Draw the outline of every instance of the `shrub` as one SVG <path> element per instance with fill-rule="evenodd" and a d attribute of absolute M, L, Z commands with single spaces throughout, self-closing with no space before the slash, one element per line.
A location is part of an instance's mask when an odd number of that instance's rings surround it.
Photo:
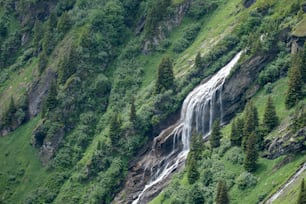
<path fill-rule="evenodd" d="M 234 164 L 238 164 L 242 165 L 244 160 L 243 153 L 242 149 L 239 147 L 234 147 L 232 148 L 227 152 L 225 156 L 226 160 L 227 160 Z"/>
<path fill-rule="evenodd" d="M 239 176 L 236 180 L 236 184 L 237 184 L 239 189 L 242 190 L 244 190 L 248 188 L 254 187 L 257 183 L 257 178 L 252 174 L 248 172 L 244 172 L 239 175 Z"/>

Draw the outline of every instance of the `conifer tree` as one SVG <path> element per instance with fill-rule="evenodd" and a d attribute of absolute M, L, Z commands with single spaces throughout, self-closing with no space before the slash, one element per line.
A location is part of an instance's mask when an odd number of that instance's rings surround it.
<path fill-rule="evenodd" d="M 254 132 L 252 132 L 249 136 L 247 141 L 246 154 L 244 162 L 244 167 L 248 172 L 252 172 L 256 170 L 256 164 L 258 157 L 258 153 L 257 146 L 256 142 L 257 140 L 256 136 Z"/>
<path fill-rule="evenodd" d="M 267 101 L 264 114 L 263 123 L 264 126 L 267 130 L 269 132 L 279 124 L 279 120 L 277 115 L 276 113 L 275 106 L 274 106 L 272 98 L 269 96 Z"/>
<path fill-rule="evenodd" d="M 45 69 L 47 65 L 48 61 L 45 51 L 43 51 L 39 56 L 38 67 L 38 71 L 40 75 Z"/>
<path fill-rule="evenodd" d="M 196 163 L 194 152 L 190 152 L 188 156 L 187 165 L 187 176 L 189 184 L 194 184 L 199 178 L 200 174 L 198 170 L 197 161 Z"/>
<path fill-rule="evenodd" d="M 130 122 L 132 122 L 135 127 L 135 124 L 137 120 L 136 110 L 135 105 L 135 99 L 133 96 L 131 99 L 130 113 L 129 118 L 130 118 Z"/>
<path fill-rule="evenodd" d="M 200 134 L 198 134 L 194 131 L 191 138 L 191 143 L 190 152 L 193 152 L 194 154 L 195 160 L 197 161 L 201 159 L 201 156 L 203 148 L 203 143 L 202 138 Z"/>
<path fill-rule="evenodd" d="M 202 53 L 198 52 L 195 59 L 195 65 L 198 69 L 199 68 L 202 66 L 202 59 L 201 54 Z"/>
<path fill-rule="evenodd" d="M 49 111 L 53 109 L 57 106 L 58 101 L 57 100 L 57 91 L 56 82 L 54 81 L 52 81 L 50 87 L 48 95 L 46 101 L 46 105 L 45 107 L 47 111 Z"/>
<path fill-rule="evenodd" d="M 298 197 L 297 204 L 306 204 L 306 195 L 305 182 L 303 177 L 300 188 L 300 191 Z"/>
<path fill-rule="evenodd" d="M 172 63 L 170 58 L 168 57 L 164 57 L 161 62 L 158 68 L 158 76 L 155 87 L 155 91 L 156 93 L 160 93 L 173 87 L 174 83 L 174 77 L 172 67 Z"/>
<path fill-rule="evenodd" d="M 304 84 L 306 83 L 306 41 L 305 41 L 302 53 L 301 57 L 302 55 L 301 69 L 301 73 Z"/>
<path fill-rule="evenodd" d="M 221 180 L 221 181 L 218 182 L 217 189 L 216 204 L 228 204 L 230 203 L 227 189 L 226 182 Z"/>
<path fill-rule="evenodd" d="M 215 148 L 220 146 L 221 133 L 220 128 L 220 120 L 218 119 L 214 121 L 212 128 L 212 130 L 209 140 L 212 147 Z"/>
<path fill-rule="evenodd" d="M 245 150 L 246 146 L 246 143 L 248 140 L 249 135 L 257 129 L 259 124 L 258 114 L 257 109 L 253 104 L 253 102 L 249 102 L 246 106 L 245 114 L 244 119 L 243 135 L 242 146 Z"/>
<path fill-rule="evenodd" d="M 76 72 L 77 60 L 77 52 L 75 46 L 71 47 L 69 53 L 65 54 L 62 59 L 60 63 L 59 72 L 59 83 L 63 84 L 64 83 L 65 83 L 68 78 L 74 73 Z"/>
<path fill-rule="evenodd" d="M 33 30 L 33 44 L 35 55 L 39 55 L 38 54 L 41 49 L 41 41 L 43 34 L 42 25 L 41 21 L 37 19 L 35 22 Z"/>
<path fill-rule="evenodd" d="M 204 194 L 199 185 L 193 185 L 193 187 L 191 189 L 190 193 L 189 202 L 187 203 L 192 204 L 203 204 L 205 203 L 205 199 Z"/>
<path fill-rule="evenodd" d="M 119 117 L 118 113 L 115 113 L 111 118 L 110 122 L 109 133 L 109 137 L 111 141 L 111 143 L 114 149 L 115 148 L 118 146 L 120 138 L 120 132 L 121 132 L 120 130 L 121 126 Z"/>
<path fill-rule="evenodd" d="M 243 125 L 243 120 L 239 118 L 237 119 L 235 119 L 232 124 L 231 129 L 231 133 L 230 137 L 231 145 L 240 146 L 241 146 L 242 134 L 243 127 L 244 123 Z"/>
<path fill-rule="evenodd" d="M 302 92 L 303 82 L 301 70 L 301 57 L 297 56 L 300 54 L 295 54 L 297 55 L 294 55 L 292 60 L 292 64 L 289 70 L 288 75 L 289 79 L 288 86 L 285 103 L 287 108 L 290 108 L 297 104 L 297 103 L 303 96 Z"/>
<path fill-rule="evenodd" d="M 64 34 L 70 29 L 71 25 L 71 21 L 69 16 L 67 12 L 64 12 L 57 23 L 57 28 L 58 32 L 62 35 Z"/>
<path fill-rule="evenodd" d="M 10 100 L 10 102 L 7 110 L 4 116 L 4 125 L 8 126 L 12 125 L 12 124 L 15 120 L 15 114 L 17 110 L 15 104 L 13 97 L 11 97 Z"/>

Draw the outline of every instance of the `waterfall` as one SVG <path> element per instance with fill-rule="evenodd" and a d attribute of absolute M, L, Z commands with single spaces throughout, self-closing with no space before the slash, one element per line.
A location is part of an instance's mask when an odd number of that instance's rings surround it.
<path fill-rule="evenodd" d="M 150 180 L 133 202 L 133 204 L 142 203 L 142 198 L 148 190 L 165 179 L 182 164 L 185 162 L 190 148 L 190 139 L 193 128 L 205 138 L 210 134 L 211 129 L 214 119 L 219 118 L 222 120 L 223 105 L 222 104 L 222 88 L 226 78 L 230 73 L 231 70 L 240 58 L 242 52 L 239 52 L 231 61 L 207 81 L 194 89 L 185 99 L 183 104 L 179 121 L 174 125 L 162 131 L 154 140 L 153 146 L 149 156 L 143 162 L 144 169 L 144 174 L 150 169 Z M 162 145 L 169 140 L 172 142 L 171 149 L 167 149 L 165 154 L 156 151 L 160 144 Z"/>

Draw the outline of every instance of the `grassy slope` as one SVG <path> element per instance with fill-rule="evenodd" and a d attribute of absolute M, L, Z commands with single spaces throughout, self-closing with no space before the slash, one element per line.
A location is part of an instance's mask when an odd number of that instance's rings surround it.
<path fill-rule="evenodd" d="M 47 176 L 47 172 L 45 170 L 42 166 L 38 158 L 38 154 L 37 150 L 30 145 L 31 135 L 32 137 L 32 131 L 38 123 L 39 117 L 36 117 L 26 124 L 19 128 L 14 132 L 5 137 L 0 138 L 0 149 L 2 153 L 0 155 L 0 196 L 6 201 L 10 203 L 21 203 L 20 198 L 23 198 L 34 189 L 38 187 L 42 183 L 44 178 Z M 14 192 L 10 200 L 6 200 L 6 193 L 5 189 L 10 187 L 14 187 Z"/>

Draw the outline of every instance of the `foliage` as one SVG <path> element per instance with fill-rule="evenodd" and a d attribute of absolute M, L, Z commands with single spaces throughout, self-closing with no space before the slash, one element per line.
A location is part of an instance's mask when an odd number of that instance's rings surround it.
<path fill-rule="evenodd" d="M 244 149 L 247 147 L 247 143 L 249 135 L 253 133 L 253 132 L 257 130 L 259 123 L 257 108 L 254 105 L 252 101 L 246 105 L 244 119 L 243 136 L 242 145 Z"/>
<path fill-rule="evenodd" d="M 220 145 L 220 140 L 222 136 L 221 137 L 220 124 L 220 120 L 218 119 L 216 120 L 215 120 L 212 127 L 212 131 L 210 137 L 209 136 L 210 145 L 214 148 L 219 147 Z"/>
<path fill-rule="evenodd" d="M 231 133 L 230 137 L 231 145 L 240 146 L 241 146 L 242 136 L 243 138 L 243 133 L 242 129 L 243 131 L 244 122 L 242 118 L 239 118 L 235 119 L 232 123 L 231 129 Z"/>
<path fill-rule="evenodd" d="M 189 184 L 194 184 L 198 179 L 200 175 L 198 170 L 198 166 L 195 158 L 195 154 L 194 152 L 190 152 L 188 156 L 187 165 L 188 163 L 187 168 L 187 176 Z"/>
<path fill-rule="evenodd" d="M 292 64 L 289 70 L 288 76 L 289 78 L 289 84 L 288 89 L 286 95 L 286 99 L 285 103 L 287 108 L 290 108 L 297 104 L 298 101 L 303 98 L 303 90 L 302 92 L 303 82 L 301 70 L 301 65 L 302 61 L 301 57 L 301 53 L 297 53 L 299 54 L 294 55 L 292 59 Z"/>
<path fill-rule="evenodd" d="M 174 84 L 174 78 L 172 64 L 171 59 L 168 57 L 164 57 L 161 61 L 158 68 L 158 75 L 155 87 L 155 91 L 156 93 L 160 93 L 172 88 L 173 88 Z"/>
<path fill-rule="evenodd" d="M 246 172 L 244 172 L 240 174 L 238 178 L 237 176 L 236 182 L 238 186 L 238 187 L 240 190 L 244 190 L 252 187 L 256 185 L 257 183 L 257 179 L 252 173 Z"/>
<path fill-rule="evenodd" d="M 269 133 L 271 131 L 279 124 L 279 119 L 276 113 L 275 107 L 272 99 L 270 95 L 267 100 L 264 114 L 263 123 L 263 124 Z"/>
<path fill-rule="evenodd" d="M 300 190 L 298 198 L 297 204 L 305 204 L 306 202 L 306 196 L 305 183 L 304 179 L 302 179 L 300 187 Z"/>
<path fill-rule="evenodd" d="M 204 204 L 205 202 L 204 194 L 200 187 L 201 186 L 195 185 L 191 188 L 190 192 L 189 201 L 190 204 Z"/>
<path fill-rule="evenodd" d="M 199 24 L 193 24 L 189 26 L 188 27 L 188 28 L 184 30 L 184 34 L 181 39 L 180 39 L 176 42 L 173 45 L 173 51 L 179 53 L 183 51 L 190 46 L 197 36 L 201 28 Z"/>
<path fill-rule="evenodd" d="M 258 150 L 256 141 L 257 141 L 256 135 L 254 132 L 250 134 L 247 141 L 246 154 L 244 162 L 244 167 L 248 172 L 252 172 L 256 170 L 257 166 L 258 154 Z"/>
<path fill-rule="evenodd" d="M 216 204 L 228 204 L 230 203 L 229 200 L 227 189 L 226 182 L 222 180 L 218 182 L 217 191 L 216 200 Z"/>

